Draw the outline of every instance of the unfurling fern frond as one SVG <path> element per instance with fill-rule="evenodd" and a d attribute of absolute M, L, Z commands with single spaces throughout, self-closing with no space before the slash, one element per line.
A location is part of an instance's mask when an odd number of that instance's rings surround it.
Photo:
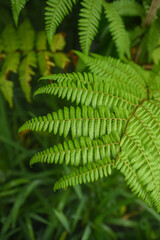
<path fill-rule="evenodd" d="M 28 0 L 11 0 L 12 8 L 13 17 L 16 25 L 18 24 L 18 21 L 19 15 L 21 11 L 24 7 L 26 3 Z"/>
<path fill-rule="evenodd" d="M 126 55 L 129 59 L 130 57 L 130 41 L 128 33 L 125 29 L 125 27 L 123 21 L 118 12 L 115 6 L 111 4 L 107 3 L 104 4 L 105 12 L 106 16 L 109 22 L 109 28 L 114 41 L 118 51 L 120 58 L 122 58 L 123 59 Z"/>
<path fill-rule="evenodd" d="M 96 1 L 98 0 L 93 0 L 89 1 L 87 0 L 83 0 L 82 3 L 83 8 L 81 8 L 80 15 L 79 25 L 79 29 L 80 41 L 81 47 L 84 53 L 88 54 L 91 44 L 94 38 L 98 31 L 99 19 L 100 21 L 102 5 L 102 0 Z"/>
<path fill-rule="evenodd" d="M 46 27 L 48 39 L 50 43 L 51 44 L 53 37 L 54 34 L 58 25 L 62 22 L 63 18 L 68 14 L 69 14 L 69 10 L 70 12 L 73 6 L 73 3 L 76 3 L 76 0 L 48 0 L 47 3 L 46 11 L 45 13 Z"/>
<path fill-rule="evenodd" d="M 1 67 L 0 76 L 0 89 L 11 107 L 13 105 L 12 101 L 13 93 L 13 89 L 14 83 L 7 80 L 10 79 L 10 73 L 19 73 L 19 79 L 22 90 L 24 92 L 26 99 L 30 102 L 31 89 L 30 82 L 34 73 L 34 69 L 38 66 L 42 75 L 50 74 L 53 66 L 58 66 L 54 58 L 56 53 L 60 55 L 65 45 L 65 41 L 62 34 L 56 34 L 50 47 L 48 47 L 47 42 L 46 36 L 44 31 L 37 33 L 35 33 L 29 21 L 25 21 L 25 22 L 21 24 L 17 31 L 11 24 L 7 26 L 2 33 L 0 41 L 0 69 Z M 59 67 L 64 68 L 69 61 L 69 60 L 63 52 L 63 59 L 57 57 L 59 61 L 58 64 Z M 59 52 L 57 53 L 57 49 Z"/>
<path fill-rule="evenodd" d="M 22 132 L 26 130 L 39 131 L 47 131 L 62 135 L 67 136 L 67 140 L 61 144 L 56 145 L 36 154 L 31 160 L 31 164 L 39 162 L 71 164 L 78 168 L 68 176 L 61 178 L 54 186 L 55 190 L 78 184 L 94 181 L 104 177 L 111 173 L 111 168 L 116 168 L 124 174 L 127 183 L 133 192 L 146 201 L 151 207 L 153 204 L 160 213 L 160 176 L 159 172 L 160 168 L 160 102 L 157 100 L 156 95 L 152 90 L 158 86 L 154 79 L 150 80 L 143 70 L 133 64 L 123 64 L 119 61 L 111 58 L 94 56 L 89 58 L 83 54 L 79 54 L 90 68 L 93 73 L 83 73 L 57 74 L 41 78 L 56 81 L 56 82 L 37 89 L 36 94 L 40 94 L 44 93 L 58 95 L 58 97 L 67 98 L 83 106 L 71 107 L 62 109 L 57 112 L 49 115 L 32 119 L 24 124 L 19 131 Z"/>

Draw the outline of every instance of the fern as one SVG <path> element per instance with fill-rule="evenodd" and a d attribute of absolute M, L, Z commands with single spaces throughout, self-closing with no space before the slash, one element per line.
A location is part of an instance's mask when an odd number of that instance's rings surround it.
<path fill-rule="evenodd" d="M 122 110 L 115 108 L 112 111 L 102 106 L 97 109 L 93 109 L 92 107 L 83 106 L 82 108 L 73 108 L 75 107 L 61 109 L 56 113 L 50 114 L 37 118 L 32 119 L 32 120 L 25 123 L 20 129 L 20 131 L 28 130 L 43 131 L 47 131 L 55 133 L 56 135 L 58 131 L 60 135 L 64 134 L 65 138 L 69 133 L 70 130 L 72 134 L 72 138 L 83 136 L 89 136 L 91 139 L 100 137 L 107 133 L 110 134 L 112 130 L 117 131 L 120 135 L 125 126 L 127 120 L 129 115 L 128 111 Z"/>
<path fill-rule="evenodd" d="M 119 53 L 120 58 L 124 58 L 125 54 L 129 59 L 130 57 L 130 41 L 129 36 L 126 30 L 123 22 L 119 14 L 114 5 L 105 3 L 104 8 L 105 6 L 105 13 L 107 18 L 109 22 L 109 26 L 111 34 L 116 45 L 118 53 Z"/>
<path fill-rule="evenodd" d="M 151 206 L 155 206 L 158 212 L 160 212 L 160 177 L 159 173 L 160 165 L 160 103 L 153 89 L 157 89 L 159 93 L 157 79 L 150 79 L 140 67 L 134 64 L 124 64 L 117 60 L 105 57 L 98 57 L 96 54 L 91 57 L 78 53 L 91 69 L 92 73 L 87 73 L 55 74 L 43 77 L 42 80 L 51 79 L 56 82 L 40 88 L 36 91 L 35 95 L 44 93 L 58 95 L 58 97 L 66 98 L 77 104 L 81 104 L 80 106 L 61 109 L 56 113 L 45 116 L 32 119 L 23 124 L 19 131 L 22 132 L 26 130 L 39 131 L 45 131 L 62 134 L 67 137 L 67 141 L 49 148 L 34 155 L 31 161 L 31 165 L 38 162 L 57 163 L 61 164 L 63 163 L 72 165 L 76 168 L 70 175 L 65 176 L 55 183 L 54 190 L 78 184 L 95 181 L 111 174 L 112 168 L 116 168 L 124 174 L 127 183 L 133 192 L 143 199 Z"/>
<path fill-rule="evenodd" d="M 105 15 L 108 20 L 109 24 L 109 28 L 117 49 L 120 58 L 130 58 L 130 41 L 128 32 L 125 28 L 122 17 L 125 16 L 133 17 L 137 16 L 143 19 L 145 12 L 141 5 L 137 1 L 133 0 L 118 0 L 111 3 L 107 3 L 103 0 L 81 0 L 80 2 L 82 7 L 80 10 L 78 25 L 79 27 L 79 37 L 81 48 L 85 54 L 88 54 L 92 42 L 98 31 L 98 28 L 102 13 L 102 6 L 105 11 Z M 46 2 L 45 13 L 45 25 L 47 33 L 48 40 L 51 46 L 52 40 L 58 26 L 69 13 L 72 9 L 74 4 L 78 2 L 77 0 L 67 0 L 69 1 L 61 0 L 49 0 Z M 12 8 L 14 19 L 17 24 L 19 14 L 26 2 L 26 0 L 16 1 L 12 0 Z"/>
<path fill-rule="evenodd" d="M 77 184 L 81 184 L 84 183 L 97 181 L 100 178 L 106 177 L 112 173 L 112 169 L 114 168 L 114 162 L 112 162 L 108 160 L 99 160 L 98 162 L 94 163 L 88 164 L 88 166 L 82 167 L 78 170 L 74 172 L 74 173 L 70 175 L 60 179 L 54 186 L 54 189 L 55 191 L 62 188 L 66 188 L 70 186 L 73 186 Z"/>
<path fill-rule="evenodd" d="M 89 1 L 85 0 L 81 3 L 83 7 L 80 12 L 79 29 L 80 41 L 81 47 L 84 53 L 88 54 L 90 46 L 96 34 L 97 34 L 100 17 L 102 5 L 102 0 L 98 1 L 96 0 L 92 0 L 88 2 Z"/>
<path fill-rule="evenodd" d="M 57 66 L 64 68 L 69 61 L 66 55 L 60 51 L 64 49 L 65 43 L 64 37 L 60 34 L 55 35 L 52 43 L 50 48 L 48 47 L 47 42 L 46 36 L 44 31 L 37 33 L 34 31 L 29 21 L 24 21 L 26 22 L 22 23 L 17 31 L 15 29 L 11 24 L 7 26 L 2 33 L 0 43 L 0 59 L 3 59 L 0 63 L 1 70 L 0 75 L 0 89 L 11 107 L 13 106 L 12 97 L 13 99 L 13 91 L 14 83 L 10 81 L 10 73 L 19 74 L 19 79 L 22 90 L 24 93 L 27 101 L 31 102 L 31 87 L 30 83 L 34 74 L 34 70 L 37 66 L 39 68 L 42 75 L 46 75 L 52 73 L 52 67 Z M 57 54 L 57 50 L 59 51 Z"/>
<path fill-rule="evenodd" d="M 51 45 L 51 43 L 53 38 L 54 32 L 55 34 L 56 29 L 59 24 L 68 13 L 69 15 L 69 10 L 70 12 L 73 6 L 73 3 L 76 3 L 76 0 L 67 0 L 69 1 L 61 0 L 49 0 L 47 1 L 46 14 L 45 12 L 46 27 L 48 38 L 48 39 Z"/>
<path fill-rule="evenodd" d="M 17 26 L 18 22 L 19 15 L 21 11 L 24 7 L 26 3 L 28 0 L 11 0 L 12 7 L 13 17 L 16 24 Z"/>
<path fill-rule="evenodd" d="M 116 9 L 121 16 L 136 16 L 143 17 L 145 14 L 145 12 L 142 6 L 137 2 L 133 0 L 116 0 L 118 1 L 114 1 L 112 4 Z"/>

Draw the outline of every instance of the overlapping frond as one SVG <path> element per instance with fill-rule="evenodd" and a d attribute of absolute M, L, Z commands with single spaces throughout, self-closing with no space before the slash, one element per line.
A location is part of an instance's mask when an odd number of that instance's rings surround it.
<path fill-rule="evenodd" d="M 80 11 L 79 28 L 80 44 L 82 49 L 84 53 L 88 54 L 91 44 L 98 31 L 98 27 L 101 15 L 102 5 L 102 0 L 96 1 L 98 0 L 93 0 L 87 1 L 89 0 L 83 0 L 81 4 L 82 4 L 82 7 Z"/>
<path fill-rule="evenodd" d="M 105 134 L 109 134 L 114 131 L 116 131 L 120 137 L 125 128 L 127 120 L 130 114 L 130 111 L 122 109 L 118 109 L 114 107 L 114 109 L 110 110 L 106 107 L 102 106 L 96 109 L 91 108 L 93 107 L 82 106 L 82 108 L 79 107 L 75 108 L 73 107 L 61 109 L 56 113 L 55 111 L 53 114 L 48 114 L 45 116 L 34 118 L 28 121 L 24 124 L 22 126 L 19 130 L 19 132 L 27 130 L 38 131 L 45 131 L 52 132 L 56 135 L 58 131 L 60 135 L 64 134 L 65 138 L 71 130 L 72 138 L 83 136 L 89 136 L 91 139 L 98 138 Z"/>
<path fill-rule="evenodd" d="M 80 103 L 87 106 L 91 105 L 91 106 L 95 108 L 98 106 L 102 105 L 107 106 L 110 108 L 112 106 L 116 106 L 122 108 L 127 108 L 131 109 L 136 106 L 139 102 L 139 98 L 138 100 L 133 94 L 128 93 L 122 89 L 118 89 L 111 83 L 100 82 L 100 83 L 96 82 L 92 85 L 88 83 L 84 83 L 75 79 L 74 81 L 70 80 L 66 80 L 62 82 L 49 84 L 38 89 L 35 93 L 35 95 L 42 94 L 49 94 L 58 95 L 58 97 L 67 98 L 67 100 L 76 101 L 76 105 Z"/>
<path fill-rule="evenodd" d="M 112 162 L 108 160 L 99 160 L 98 162 L 89 164 L 86 166 L 82 167 L 78 170 L 69 175 L 62 178 L 57 182 L 55 183 L 54 188 L 55 191 L 62 188 L 66 188 L 70 186 L 73 186 L 77 184 L 88 183 L 96 181 L 100 178 L 106 177 L 112 173 L 112 169 L 115 167 L 114 162 Z"/>
<path fill-rule="evenodd" d="M 118 87 L 122 88 L 134 95 L 140 98 L 141 100 L 147 96 L 146 88 L 146 81 L 144 77 L 134 67 L 129 65 L 130 64 L 125 64 L 117 60 L 110 57 L 103 57 L 96 54 L 92 54 L 92 56 L 90 57 L 76 51 L 76 53 L 84 62 L 89 68 L 92 73 L 97 75 L 104 79 L 107 83 L 107 80 Z"/>
<path fill-rule="evenodd" d="M 136 1 L 134 0 L 120 0 L 112 2 L 112 4 L 116 9 L 120 15 L 125 16 L 138 16 L 143 17 L 145 14 L 145 12 L 141 5 Z"/>
<path fill-rule="evenodd" d="M 125 176 L 127 183 L 136 194 L 147 202 L 151 205 L 154 203 L 159 212 L 160 210 L 160 176 L 159 172 L 160 166 L 160 141 L 159 137 L 160 133 L 160 108 L 155 102 L 151 101 L 144 101 L 136 110 L 129 120 L 128 126 L 122 138 L 120 146 L 121 146 L 121 150 L 119 158 L 117 164 L 117 166 Z"/>
<path fill-rule="evenodd" d="M 54 145 L 54 147 L 53 148 L 49 148 L 40 152 L 33 156 L 33 157 L 30 162 L 31 165 L 38 162 L 57 163 L 61 164 L 61 163 L 65 162 L 65 164 L 69 164 L 77 166 L 81 164 L 85 165 L 92 162 L 96 162 L 101 159 L 112 159 L 110 158 L 116 159 L 119 149 L 119 144 L 120 138 L 115 131 L 112 134 L 104 135 L 99 139 L 95 139 L 93 140 L 89 137 L 81 137 L 80 139 L 76 139 L 67 141 L 62 144 Z"/>
<path fill-rule="evenodd" d="M 109 28 L 114 41 L 118 51 L 120 58 L 122 58 L 123 59 L 126 55 L 129 59 L 130 57 L 130 41 L 128 33 L 125 28 L 123 21 L 118 11 L 114 5 L 108 3 L 104 3 L 104 7 L 107 20 L 108 18 L 109 24 Z"/>
<path fill-rule="evenodd" d="M 11 0 L 12 8 L 13 17 L 16 25 L 18 24 L 18 21 L 19 15 L 21 11 L 24 7 L 26 3 L 28 0 Z"/>
<path fill-rule="evenodd" d="M 106 17 L 109 23 L 109 28 L 117 49 L 120 58 L 130 58 L 130 41 L 128 33 L 124 25 L 122 17 L 125 16 L 133 17 L 136 16 L 143 18 L 145 14 L 145 12 L 141 5 L 135 0 L 123 0 L 113 1 L 109 3 L 103 0 L 80 0 L 81 7 L 80 11 L 79 20 L 79 38 L 81 47 L 84 53 L 88 54 L 92 42 L 98 31 L 99 22 L 101 18 L 102 12 L 102 7 L 104 7 Z M 79 2 L 76 0 L 47 0 L 45 10 L 45 25 L 47 33 L 48 40 L 50 44 L 52 44 L 52 40 L 57 28 L 63 20 L 65 16 L 69 14 L 70 11 L 72 11 L 74 3 L 75 4 Z M 11 0 L 12 10 L 14 19 L 16 24 L 17 24 L 20 12 L 25 5 L 28 0 Z"/>
<path fill-rule="evenodd" d="M 74 3 L 76 3 L 76 0 L 48 0 L 47 2 L 46 13 L 45 11 L 46 28 L 48 39 L 51 44 L 52 40 L 52 39 L 57 27 L 62 21 L 64 17 L 68 14 L 69 14 L 69 10 L 70 12 L 72 8 Z"/>

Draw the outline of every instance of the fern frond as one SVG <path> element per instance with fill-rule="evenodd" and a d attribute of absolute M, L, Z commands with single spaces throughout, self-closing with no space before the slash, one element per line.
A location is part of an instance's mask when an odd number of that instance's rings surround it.
<path fill-rule="evenodd" d="M 138 16 L 143 17 L 145 14 L 145 12 L 143 8 L 137 1 L 133 0 L 118 0 L 116 1 L 115 1 L 111 3 L 116 9 L 120 15 L 125 16 Z"/>
<path fill-rule="evenodd" d="M 101 77 L 100 77 L 96 75 L 94 75 L 90 73 L 82 72 L 84 73 L 78 72 L 72 72 L 74 73 L 69 73 L 63 74 L 65 73 L 52 74 L 48 76 L 41 77 L 40 80 L 53 80 L 59 82 L 74 80 L 77 80 L 81 82 L 88 83 L 93 83 L 93 84 L 98 81 L 98 82 L 103 81 L 106 79 Z"/>
<path fill-rule="evenodd" d="M 82 7 L 80 11 L 79 28 L 80 44 L 82 49 L 85 54 L 88 54 L 91 44 L 98 31 L 98 27 L 101 15 L 102 5 L 102 0 L 96 1 L 98 0 L 93 0 L 87 1 L 89 0 L 83 0 L 81 4 L 82 4 L 83 8 Z"/>
<path fill-rule="evenodd" d="M 34 74 L 33 68 L 37 67 L 36 62 L 38 61 L 40 71 L 42 75 L 47 75 L 51 73 L 52 67 L 57 66 L 53 58 L 57 58 L 59 62 L 58 63 L 60 67 L 64 68 L 69 60 L 65 54 L 60 52 L 63 48 L 65 44 L 64 36 L 60 33 L 55 35 L 53 42 L 54 46 L 49 47 L 47 44 L 47 40 L 46 35 L 44 31 L 36 33 L 29 21 L 23 22 L 17 30 L 11 24 L 6 27 L 3 31 L 0 37 L 0 77 L 2 80 L 0 89 L 3 90 L 3 94 L 6 99 L 12 107 L 12 100 L 11 96 L 13 95 L 13 84 L 7 83 L 4 82 L 4 79 L 9 80 L 11 72 L 15 73 L 19 73 L 20 79 L 20 83 L 23 91 L 28 101 L 30 101 L 30 97 L 31 87 L 29 83 L 31 81 Z M 5 87 L 6 85 L 6 92 L 8 88 L 10 93 L 11 94 L 5 93 Z M 57 48 L 59 51 L 57 57 L 52 54 L 56 54 Z M 52 51 L 54 47 L 54 53 Z"/>
<path fill-rule="evenodd" d="M 112 170 L 114 167 L 114 162 L 112 162 L 108 159 L 109 160 L 99 160 L 98 162 L 89 164 L 88 166 L 81 167 L 80 169 L 67 176 L 62 178 L 57 182 L 55 183 L 54 188 L 55 191 L 62 188 L 66 188 L 70 186 L 73 186 L 77 184 L 88 183 L 96 181 L 100 178 L 106 177 L 109 175 L 111 175 Z"/>
<path fill-rule="evenodd" d="M 112 111 L 107 108 L 102 106 L 97 109 L 93 109 L 92 107 L 83 106 L 82 108 L 77 107 L 77 108 L 72 107 L 68 108 L 60 109 L 57 113 L 49 114 L 48 115 L 32 119 L 23 124 L 19 131 L 20 132 L 27 130 L 38 131 L 45 131 L 52 132 L 56 135 L 58 131 L 60 136 L 63 134 L 66 137 L 71 129 L 72 138 L 83 136 L 89 136 L 91 139 L 98 138 L 105 134 L 109 134 L 116 130 L 120 137 L 123 131 L 124 131 L 127 119 L 129 118 L 130 112 L 126 110 L 122 110 L 114 108 Z"/>
<path fill-rule="evenodd" d="M 17 50 L 18 48 L 18 41 L 17 37 L 16 32 L 13 26 L 11 24 L 7 26 L 4 30 L 2 34 L 2 39 L 5 51 L 8 52 L 13 52 Z"/>
<path fill-rule="evenodd" d="M 118 134 L 116 132 L 109 135 L 103 135 L 101 139 L 99 139 L 93 140 L 88 137 L 81 137 L 80 139 L 76 139 L 67 141 L 62 144 L 55 145 L 53 146 L 55 147 L 44 150 L 41 152 L 39 152 L 35 155 L 33 157 L 30 162 L 31 165 L 38 162 L 57 163 L 62 164 L 65 160 L 65 164 L 69 164 L 77 166 L 81 164 L 85 165 L 92 162 L 96 162 L 100 159 L 112 159 L 110 158 L 116 159 L 119 149 L 119 143 L 120 139 Z"/>
<path fill-rule="evenodd" d="M 33 50 L 34 47 L 35 33 L 29 21 L 24 21 L 26 22 L 23 22 L 20 26 L 18 30 L 18 34 L 20 43 L 19 47 L 24 53 L 24 54 L 29 52 L 29 51 Z"/>
<path fill-rule="evenodd" d="M 12 11 L 15 24 L 16 24 L 17 26 L 18 22 L 19 15 L 21 11 L 24 7 L 26 3 L 28 0 L 11 0 L 12 7 Z"/>
<path fill-rule="evenodd" d="M 45 14 L 46 28 L 48 39 L 50 43 L 51 44 L 53 36 L 56 30 L 56 29 L 66 15 L 69 14 L 69 10 L 70 12 L 73 6 L 76 2 L 76 0 L 67 0 L 69 1 L 63 0 L 48 0 Z"/>
<path fill-rule="evenodd" d="M 12 101 L 13 95 L 13 82 L 11 81 L 6 80 L 5 76 L 0 74 L 0 89 L 3 94 L 5 98 L 8 102 L 10 107 L 12 108 L 13 106 L 13 99 Z"/>
<path fill-rule="evenodd" d="M 7 81 L 9 80 L 9 76 L 10 72 L 16 73 L 17 72 L 20 61 L 20 54 L 17 52 L 13 52 L 15 53 L 9 53 L 4 60 L 3 66 L 2 66 L 0 74 L 0 89 L 2 92 L 5 98 L 8 102 L 11 108 L 13 105 L 12 99 L 13 95 L 13 85 L 14 85 L 11 81 Z"/>
<path fill-rule="evenodd" d="M 113 84 L 115 83 L 116 85 L 123 89 L 140 98 L 141 100 L 147 96 L 146 87 L 146 81 L 138 71 L 133 67 L 123 63 L 118 60 L 114 59 L 110 57 L 97 57 L 97 55 L 92 53 L 92 57 L 87 56 L 79 52 L 75 51 L 76 53 L 84 62 L 89 68 L 92 73 L 97 75 L 104 79 L 105 79 L 106 83 L 108 78 Z"/>
<path fill-rule="evenodd" d="M 47 42 L 46 35 L 44 31 L 40 31 L 37 35 L 36 47 L 37 51 L 37 59 L 40 70 L 40 71 L 43 76 L 46 75 L 50 74 L 51 70 L 50 54 L 49 53 L 47 50 Z"/>
<path fill-rule="evenodd" d="M 20 61 L 20 54 L 17 52 L 13 52 L 15 53 L 9 53 L 4 60 L 4 63 L 1 69 L 1 74 L 6 76 L 6 79 L 9 74 L 9 72 L 13 72 L 15 73 L 17 72 Z"/>
<path fill-rule="evenodd" d="M 104 7 L 107 20 L 108 18 L 109 24 L 109 28 L 114 41 L 117 48 L 117 50 L 121 59 L 123 59 L 126 55 L 129 59 L 130 57 L 130 41 L 129 36 L 127 30 L 126 30 L 122 19 L 119 14 L 119 13 L 114 5 L 108 3 L 104 3 Z"/>
<path fill-rule="evenodd" d="M 159 137 L 160 133 L 160 117 L 160 108 L 155 105 L 153 101 L 144 101 L 136 110 L 131 117 L 124 135 L 123 136 L 121 142 L 121 150 L 119 159 L 117 163 L 117 166 L 126 177 L 127 183 L 136 194 L 150 204 L 154 203 L 159 212 L 160 210 L 160 177 L 159 173 L 160 165 L 160 141 Z"/>
<path fill-rule="evenodd" d="M 31 88 L 30 84 L 29 84 L 32 78 L 31 76 L 34 75 L 34 72 L 32 68 L 36 68 L 36 57 L 35 52 L 31 51 L 22 61 L 19 68 L 19 80 L 23 91 L 25 95 L 27 100 L 30 102 L 31 100 L 30 101 Z"/>
<path fill-rule="evenodd" d="M 112 106 L 116 106 L 122 108 L 128 108 L 130 109 L 136 106 L 139 102 L 139 101 L 136 97 L 129 93 L 127 93 L 122 89 L 117 89 L 112 83 L 108 83 L 100 82 L 101 83 L 95 82 L 94 86 L 88 83 L 86 84 L 82 83 L 84 82 L 76 81 L 67 81 L 69 80 L 58 83 L 59 84 L 55 83 L 44 86 L 38 89 L 35 93 L 35 95 L 42 94 L 53 94 L 63 98 L 67 97 L 67 100 L 71 99 L 72 102 L 76 100 L 76 105 L 80 103 L 86 105 L 86 106 L 90 105 L 95 108 L 96 107 L 102 105 L 107 106 L 110 108 Z"/>

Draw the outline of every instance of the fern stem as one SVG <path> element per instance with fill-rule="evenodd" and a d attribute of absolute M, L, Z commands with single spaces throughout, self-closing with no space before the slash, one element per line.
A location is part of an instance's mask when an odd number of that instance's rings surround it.
<path fill-rule="evenodd" d="M 160 6 L 160 0 L 153 0 L 150 7 L 146 17 L 144 21 L 142 26 L 144 27 L 147 26 L 151 25 L 152 22 L 156 14 L 158 9 Z"/>

